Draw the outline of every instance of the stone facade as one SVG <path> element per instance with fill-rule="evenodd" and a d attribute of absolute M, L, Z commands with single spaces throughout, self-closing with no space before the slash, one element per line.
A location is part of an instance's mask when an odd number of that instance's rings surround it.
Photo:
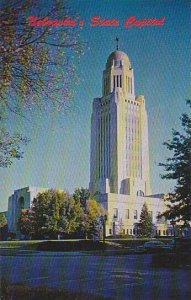
<path fill-rule="evenodd" d="M 14 193 L 9 197 L 8 202 L 8 227 L 9 231 L 18 235 L 20 234 L 18 228 L 18 221 L 22 209 L 26 209 L 30 208 L 33 200 L 37 195 L 38 193 L 43 192 L 48 189 L 47 188 L 43 188 L 37 187 L 27 186 L 29 187 L 22 188 L 14 191 Z"/>
<path fill-rule="evenodd" d="M 91 195 L 97 199 L 104 206 L 108 212 L 108 218 L 106 228 L 106 235 L 114 235 L 120 232 L 131 235 L 135 234 L 136 225 L 139 221 L 141 212 L 144 202 L 146 202 L 153 219 L 155 226 L 155 232 L 161 235 L 166 235 L 167 231 L 167 224 L 164 220 L 158 221 L 157 216 L 165 209 L 163 197 L 151 194 L 149 167 L 148 123 L 144 95 L 136 96 L 134 86 L 134 73 L 129 58 L 124 52 L 116 50 L 109 55 L 103 75 L 102 86 L 102 97 L 93 99 L 93 109 L 91 121 L 91 145 L 90 168 L 90 189 Z"/>
<path fill-rule="evenodd" d="M 106 68 L 103 73 L 102 90 L 102 97 L 94 99 L 93 104 L 91 139 L 91 159 L 90 182 L 90 189 L 93 195 L 97 192 L 108 193 L 139 195 L 146 195 L 151 194 L 149 176 L 149 163 L 148 140 L 147 111 L 146 113 L 144 96 L 135 96 L 134 87 L 134 76 L 128 56 L 124 53 L 120 51 L 115 51 L 109 57 L 106 64 Z"/>
<path fill-rule="evenodd" d="M 116 194 L 109 193 L 109 194 L 100 195 L 99 201 L 102 205 L 108 212 L 106 231 L 106 236 L 113 235 L 130 235 L 130 236 L 138 234 L 138 225 L 140 218 L 141 211 L 144 203 L 147 203 L 148 210 L 152 217 L 153 225 L 153 235 L 158 236 L 164 235 L 164 236 L 173 234 L 171 226 L 166 222 L 165 218 L 158 220 L 157 217 L 164 209 L 163 195 L 141 196 L 136 196 Z"/>

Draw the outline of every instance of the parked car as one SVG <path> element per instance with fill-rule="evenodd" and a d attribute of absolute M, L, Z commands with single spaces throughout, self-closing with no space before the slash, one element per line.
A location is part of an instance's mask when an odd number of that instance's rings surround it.
<path fill-rule="evenodd" d="M 191 237 L 184 237 L 186 238 L 180 237 L 176 237 L 167 245 L 167 249 L 164 252 L 160 253 L 160 252 L 152 257 L 152 265 L 155 267 L 161 267 L 180 268 L 187 269 L 191 270 Z"/>
<path fill-rule="evenodd" d="M 152 240 L 152 241 L 145 242 L 143 247 L 144 247 L 145 252 L 150 253 L 155 253 L 162 252 L 169 248 L 170 247 L 161 241 L 156 240 Z"/>
<path fill-rule="evenodd" d="M 191 252 L 191 237 L 177 237 L 173 238 L 171 242 L 168 244 L 169 248 L 175 252 Z"/>

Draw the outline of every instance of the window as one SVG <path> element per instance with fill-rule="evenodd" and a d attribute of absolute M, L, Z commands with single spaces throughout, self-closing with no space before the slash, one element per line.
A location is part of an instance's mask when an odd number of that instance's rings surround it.
<path fill-rule="evenodd" d="M 22 197 L 20 197 L 18 201 L 19 203 L 19 210 L 25 209 L 24 208 L 24 198 Z"/>
<path fill-rule="evenodd" d="M 144 196 L 144 192 L 142 190 L 138 190 L 137 192 L 137 196 Z"/>
<path fill-rule="evenodd" d="M 129 209 L 126 209 L 125 214 L 125 218 L 128 219 L 130 218 L 130 214 Z"/>
<path fill-rule="evenodd" d="M 132 235 L 132 229 L 130 229 L 130 235 Z"/>
<path fill-rule="evenodd" d="M 117 74 L 117 87 L 119 87 L 119 76 Z"/>
<path fill-rule="evenodd" d="M 137 210 L 134 210 L 134 219 L 137 219 L 138 217 Z"/>
<path fill-rule="evenodd" d="M 130 78 L 128 76 L 128 91 L 130 94 Z"/>
<path fill-rule="evenodd" d="M 114 208 L 113 212 L 113 216 L 114 218 L 118 218 L 118 209 L 116 208 Z"/>
<path fill-rule="evenodd" d="M 109 234 L 112 234 L 112 229 L 109 229 Z"/>
<path fill-rule="evenodd" d="M 153 219 L 153 212 L 152 211 L 148 211 L 148 212 L 152 219 Z"/>
<path fill-rule="evenodd" d="M 160 212 L 157 212 L 156 214 L 156 218 L 158 223 L 161 223 L 161 217 L 158 216 L 160 216 Z"/>

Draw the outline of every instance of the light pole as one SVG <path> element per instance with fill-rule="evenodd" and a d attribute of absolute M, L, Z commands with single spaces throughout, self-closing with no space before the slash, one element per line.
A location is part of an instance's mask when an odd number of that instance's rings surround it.
<path fill-rule="evenodd" d="M 101 216 L 103 231 L 103 242 L 105 242 L 106 232 L 106 227 L 107 215 L 103 215 L 105 216 Z"/>
<path fill-rule="evenodd" d="M 175 209 L 174 205 L 171 206 L 170 219 L 171 219 L 170 224 L 171 224 L 173 228 L 173 232 L 174 240 L 176 236 L 175 229 L 176 222 L 175 219 Z M 169 197 L 171 203 L 174 203 L 173 194 L 174 193 L 169 193 L 168 197 Z"/>
<path fill-rule="evenodd" d="M 175 232 L 175 228 L 176 222 L 173 218 L 171 222 L 170 220 L 170 223 L 173 227 L 173 233 L 174 239 L 176 235 Z"/>

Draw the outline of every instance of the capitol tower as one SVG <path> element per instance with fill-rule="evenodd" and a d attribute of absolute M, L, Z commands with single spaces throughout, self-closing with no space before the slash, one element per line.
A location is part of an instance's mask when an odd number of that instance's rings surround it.
<path fill-rule="evenodd" d="M 147 114 L 145 107 L 145 100 L 143 95 L 135 96 L 134 83 L 134 75 L 129 58 L 124 52 L 117 50 L 110 54 L 107 60 L 106 67 L 103 72 L 102 87 L 102 97 L 94 99 L 93 106 L 91 137 L 91 168 L 90 189 L 93 196 L 98 192 L 105 193 L 112 193 L 130 195 L 147 195 L 151 194 L 150 188 L 149 169 L 148 129 Z"/>
<path fill-rule="evenodd" d="M 122 225 L 124 233 L 133 233 L 134 222 L 130 222 L 132 212 L 132 220 L 138 219 L 144 202 L 146 202 L 153 216 L 160 212 L 164 207 L 162 197 L 151 196 L 149 165 L 148 126 L 147 114 L 145 106 L 145 100 L 143 95 L 136 96 L 134 85 L 134 73 L 128 55 L 118 49 L 118 38 L 117 41 L 117 49 L 109 55 L 103 75 L 102 80 L 102 97 L 95 98 L 93 102 L 93 109 L 91 121 L 91 143 L 90 166 L 90 184 L 89 186 L 92 197 L 96 198 L 108 211 L 108 234 L 114 234 L 113 224 L 116 232 L 119 221 Z M 126 217 L 123 215 L 126 211 Z"/>

